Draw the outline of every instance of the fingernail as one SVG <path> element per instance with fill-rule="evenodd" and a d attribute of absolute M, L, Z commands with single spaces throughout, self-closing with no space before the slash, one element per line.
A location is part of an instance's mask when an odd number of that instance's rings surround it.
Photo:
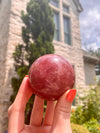
<path fill-rule="evenodd" d="M 70 102 L 72 102 L 74 100 L 76 93 L 76 89 L 71 89 L 68 93 L 66 97 L 66 99 Z"/>
<path fill-rule="evenodd" d="M 27 75 L 25 75 L 25 77 L 30 77 Z"/>

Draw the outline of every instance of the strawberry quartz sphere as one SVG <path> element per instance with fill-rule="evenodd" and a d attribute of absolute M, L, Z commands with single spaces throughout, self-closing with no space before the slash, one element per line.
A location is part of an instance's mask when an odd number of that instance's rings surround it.
<path fill-rule="evenodd" d="M 73 88 L 73 87 L 75 80 L 75 74 L 73 68 L 69 62 L 65 59 L 62 57 L 58 55 L 52 54 L 49 54 L 42 56 L 35 61 L 32 65 L 29 71 L 29 79 L 33 92 L 34 93 L 44 99 L 49 100 L 56 100 L 66 91 Z"/>

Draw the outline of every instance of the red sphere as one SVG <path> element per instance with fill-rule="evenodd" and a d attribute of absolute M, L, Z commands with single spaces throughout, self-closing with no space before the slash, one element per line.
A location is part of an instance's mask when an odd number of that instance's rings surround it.
<path fill-rule="evenodd" d="M 73 68 L 69 62 L 67 60 L 60 56 L 55 54 L 49 54 L 42 56 L 35 61 L 32 65 L 29 71 L 29 80 L 34 93 L 39 96 L 43 98 L 43 99 L 50 100 L 56 100 L 66 91 L 73 88 L 73 86 L 75 82 L 75 74 Z"/>

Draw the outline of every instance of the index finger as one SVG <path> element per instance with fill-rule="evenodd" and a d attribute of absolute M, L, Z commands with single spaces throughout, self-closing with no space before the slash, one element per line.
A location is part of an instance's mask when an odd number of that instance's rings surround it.
<path fill-rule="evenodd" d="M 20 132 L 24 127 L 24 113 L 27 101 L 28 101 L 32 94 L 31 87 L 30 85 L 28 76 L 25 76 L 25 77 L 22 82 L 17 95 L 14 102 L 11 107 L 9 111 L 8 112 L 8 118 L 9 120 L 8 125 L 8 129 L 9 133 L 18 132 Z"/>

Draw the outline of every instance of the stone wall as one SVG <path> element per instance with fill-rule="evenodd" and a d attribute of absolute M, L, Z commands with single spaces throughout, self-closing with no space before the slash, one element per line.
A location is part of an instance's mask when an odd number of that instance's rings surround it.
<path fill-rule="evenodd" d="M 11 1 L 9 0 L 2 0 L 0 3 L 0 133 L 2 133 L 6 128 L 7 130 L 7 112 L 8 98 L 6 102 L 5 97 L 5 93 L 4 95 L 5 91 L 4 93 L 5 83 L 6 67 L 6 61 L 7 51 L 6 53 L 7 49 L 7 45 L 9 40 L 8 41 L 9 35 L 9 23 L 10 13 Z"/>
<path fill-rule="evenodd" d="M 86 85 L 91 85 L 96 83 L 96 79 L 95 81 L 96 76 L 96 72 L 94 71 L 95 69 L 95 65 L 93 64 L 91 64 L 87 62 L 86 61 L 84 66 L 85 76 L 85 81 Z"/>
<path fill-rule="evenodd" d="M 0 85 L 0 91 L 4 85 L 5 73 L 5 69 L 6 55 L 8 41 L 8 37 L 9 27 L 9 23 L 10 9 L 10 4 L 11 6 L 10 0 L 3 0 L 2 2 L 1 0 L 0 7 L 0 78 L 1 76 Z"/>
<path fill-rule="evenodd" d="M 79 18 L 79 12 L 78 14 L 77 9 L 75 5 L 72 0 L 64 1 L 66 0 L 60 0 L 64 2 L 62 3 L 68 4 L 70 8 L 70 14 L 68 14 L 68 17 L 70 17 L 71 23 L 71 45 L 65 44 L 64 41 L 64 37 L 63 30 L 64 32 L 63 25 L 63 21 L 61 19 L 62 19 L 61 15 L 63 15 L 63 12 L 60 13 L 60 26 L 61 30 L 60 32 L 61 36 L 60 36 L 61 41 L 60 42 L 54 41 L 55 51 L 55 53 L 60 55 L 66 58 L 74 67 L 76 77 L 75 88 L 77 88 L 77 92 L 80 96 L 82 94 L 83 90 L 84 87 L 85 89 L 85 79 L 84 66 L 83 55 L 81 45 L 80 29 Z M 77 100 L 77 104 L 81 104 L 78 98 Z M 60 1 L 60 4 L 61 10 L 63 5 L 62 5 Z M 53 7 L 53 9 L 57 11 L 57 9 Z M 66 15 L 67 17 L 67 14 Z"/>
<path fill-rule="evenodd" d="M 21 36 L 21 28 L 23 24 L 21 18 L 21 10 L 25 10 L 26 4 L 28 0 L 24 1 L 14 0 L 13 2 L 12 0 L 10 13 L 9 28 L 9 39 L 7 47 L 6 63 L 6 74 L 5 85 L 6 83 L 5 90 L 7 86 L 7 89 L 8 87 L 7 92 L 8 90 L 7 95 L 9 94 L 10 96 L 11 92 L 11 86 L 10 84 L 12 76 L 16 75 L 15 74 L 14 69 L 14 61 L 12 55 L 15 49 L 15 46 L 19 43 L 23 43 Z"/>
<path fill-rule="evenodd" d="M 7 111 L 9 104 L 10 106 L 9 99 L 12 92 L 11 83 L 11 78 L 15 75 L 14 68 L 14 62 L 12 56 L 13 53 L 16 45 L 19 43 L 22 43 L 21 34 L 22 21 L 20 15 L 21 17 L 21 10 L 25 10 L 26 4 L 28 0 L 21 1 L 17 0 L 12 1 L 8 0 L 2 0 L 2 2 L 0 5 L 0 71 L 1 69 L 0 74 L 2 80 L 0 82 L 0 91 L 3 93 L 0 93 L 0 133 L 2 133 L 7 130 Z"/>
<path fill-rule="evenodd" d="M 84 67 L 83 55 L 81 45 L 80 29 L 79 20 L 79 15 L 77 11 L 77 9 L 73 1 L 71 0 L 72 1 L 67 0 L 69 1 L 61 0 L 59 5 L 61 9 L 63 8 L 62 1 L 63 1 L 64 4 L 68 4 L 70 8 L 70 12 L 67 16 L 67 13 L 66 16 L 70 17 L 71 23 L 71 45 L 65 44 L 64 41 L 64 36 L 63 31 L 64 31 L 63 27 L 63 23 L 62 19 L 63 13 L 61 10 L 60 15 L 60 26 L 61 30 L 60 33 L 61 31 L 60 35 L 61 33 L 60 39 L 61 41 L 60 42 L 54 41 L 55 51 L 55 53 L 60 55 L 64 57 L 69 60 L 70 63 L 74 66 L 76 77 L 76 85 L 75 85 L 76 87 L 81 86 L 85 86 L 85 82 Z M 58 10 L 54 7 L 52 7 L 53 9 L 57 11 Z"/>

